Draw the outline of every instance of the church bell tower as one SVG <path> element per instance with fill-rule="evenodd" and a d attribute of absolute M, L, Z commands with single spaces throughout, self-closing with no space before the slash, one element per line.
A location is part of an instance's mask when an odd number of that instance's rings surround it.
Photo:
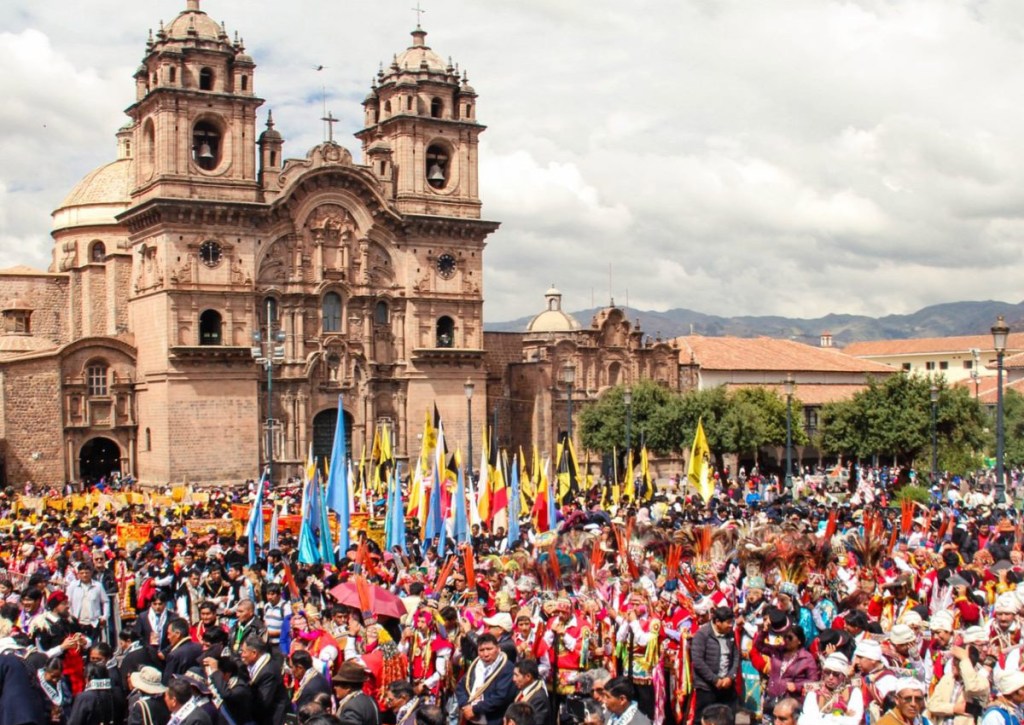
<path fill-rule="evenodd" d="M 136 102 L 126 110 L 134 122 L 134 146 L 137 151 L 133 189 L 134 199 L 194 196 L 197 185 L 207 189 L 204 195 L 241 201 L 255 201 L 257 188 L 255 117 L 262 100 L 253 95 L 255 64 L 236 35 L 231 41 L 226 30 L 200 9 L 200 0 L 187 0 L 187 8 L 165 27 L 162 21 L 156 35 L 150 34 L 143 61 L 136 73 Z"/>
<path fill-rule="evenodd" d="M 382 181 L 393 184 L 395 204 L 402 213 L 467 218 L 480 218 L 478 171 L 478 138 L 485 127 L 476 122 L 476 94 L 464 72 L 461 76 L 450 60 L 446 64 L 426 43 L 426 31 L 418 26 L 412 33 L 412 45 L 394 58 L 388 69 L 381 68 L 364 103 L 365 128 L 356 134 L 363 144 L 364 161 Z"/>

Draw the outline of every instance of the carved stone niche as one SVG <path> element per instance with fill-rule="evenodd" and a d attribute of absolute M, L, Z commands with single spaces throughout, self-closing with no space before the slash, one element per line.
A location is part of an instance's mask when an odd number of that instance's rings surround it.
<path fill-rule="evenodd" d="M 314 244 L 326 244 L 332 246 L 337 246 L 350 240 L 354 235 L 357 228 L 351 214 L 342 206 L 335 204 L 322 204 L 316 208 L 308 218 L 306 224 L 306 238 Z"/>

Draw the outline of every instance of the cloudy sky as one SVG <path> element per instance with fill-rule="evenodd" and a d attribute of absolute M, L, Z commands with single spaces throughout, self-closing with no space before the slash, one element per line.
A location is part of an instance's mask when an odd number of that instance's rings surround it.
<path fill-rule="evenodd" d="M 483 216 L 503 223 L 486 254 L 486 319 L 498 321 L 533 313 L 552 281 L 563 290 L 568 310 L 615 300 L 643 310 L 688 307 L 707 313 L 818 316 L 832 311 L 886 315 L 952 299 L 1024 299 L 1024 2 L 1008 0 L 422 0 L 429 46 L 464 67 L 480 96 L 478 118 L 489 127 L 481 142 Z M 8 0 L 0 5 L 0 266 L 49 264 L 49 213 L 86 172 L 114 158 L 114 135 L 134 94 L 132 75 L 143 55 L 147 30 L 183 10 L 186 0 Z M 203 0 L 202 9 L 241 35 L 258 65 L 256 87 L 286 138 L 286 155 L 300 157 L 323 137 L 322 102 L 343 121 L 338 135 L 357 154 L 362 99 L 379 64 L 409 44 L 415 0 Z"/>

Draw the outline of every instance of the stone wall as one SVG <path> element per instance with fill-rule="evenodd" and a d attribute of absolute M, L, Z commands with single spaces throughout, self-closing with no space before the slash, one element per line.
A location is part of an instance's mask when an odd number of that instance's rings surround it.
<path fill-rule="evenodd" d="M 16 298 L 26 301 L 33 310 L 31 317 L 31 331 L 34 336 L 44 338 L 51 341 L 57 346 L 69 341 L 67 292 L 69 281 L 68 276 L 63 274 L 22 274 L 0 273 L 0 306 Z"/>
<path fill-rule="evenodd" d="M 54 355 L 14 364 L 5 365 L 2 372 L 5 426 L 5 469 L 8 484 L 16 485 L 29 480 L 39 485 L 62 485 L 65 475 L 61 414 L 59 362 Z"/>

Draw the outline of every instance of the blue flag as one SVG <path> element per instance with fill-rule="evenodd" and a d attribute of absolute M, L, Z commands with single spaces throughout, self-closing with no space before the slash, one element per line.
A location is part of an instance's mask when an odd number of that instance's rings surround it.
<path fill-rule="evenodd" d="M 346 477 L 348 468 L 343 403 L 340 393 L 338 399 L 338 413 L 331 455 L 327 484 L 326 507 L 338 515 L 339 523 L 339 551 L 341 556 L 345 556 L 350 544 L 349 540 L 350 514 L 349 486 Z"/>
<path fill-rule="evenodd" d="M 397 546 L 401 548 L 403 553 L 407 553 L 404 511 L 401 493 L 401 485 L 400 462 L 396 462 L 396 466 L 389 491 L 388 504 L 386 519 L 386 546 L 389 551 Z"/>
<path fill-rule="evenodd" d="M 469 542 L 469 530 L 466 509 L 466 495 L 464 473 L 464 468 L 461 464 L 458 469 L 457 488 L 455 505 L 454 538 L 457 543 L 461 544 Z"/>
<path fill-rule="evenodd" d="M 315 564 L 321 562 L 321 544 L 324 515 L 323 510 L 323 497 L 320 489 L 318 473 L 314 472 L 312 478 L 306 482 L 303 498 L 302 511 L 302 518 L 299 539 L 299 551 L 298 562 L 305 564 Z"/>
<path fill-rule="evenodd" d="M 268 470 L 265 469 L 257 485 L 257 489 L 247 525 L 248 551 L 248 563 L 251 568 L 256 563 L 255 546 L 258 542 L 262 550 L 264 543 L 264 524 L 262 511 L 264 491 L 267 482 Z"/>
<path fill-rule="evenodd" d="M 319 512 L 319 524 L 317 541 L 320 562 L 331 566 L 335 564 L 330 526 L 330 515 L 327 507 L 327 503 L 320 486 L 318 472 L 314 477 L 315 497 L 317 501 Z"/>
<path fill-rule="evenodd" d="M 507 540 L 509 549 L 520 537 L 520 529 L 519 525 L 520 511 L 520 487 L 518 458 L 513 455 L 510 492 L 510 497 L 508 507 L 508 527 Z"/>
<path fill-rule="evenodd" d="M 433 474 L 433 480 L 429 500 L 427 506 L 427 518 L 425 526 L 423 528 L 423 542 L 424 547 L 428 547 L 433 539 L 437 534 L 443 524 L 441 520 L 440 481 L 436 465 Z"/>

